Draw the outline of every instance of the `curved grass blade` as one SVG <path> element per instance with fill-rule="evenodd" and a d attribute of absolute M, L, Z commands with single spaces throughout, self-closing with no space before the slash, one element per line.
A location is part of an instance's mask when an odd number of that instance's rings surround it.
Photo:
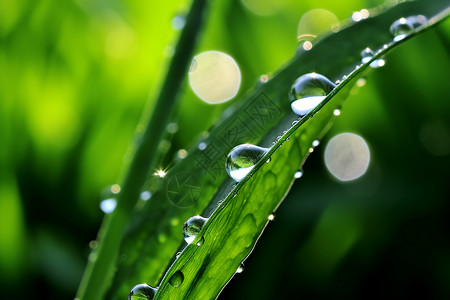
<path fill-rule="evenodd" d="M 138 212 L 129 228 L 121 250 L 125 258 L 120 262 L 114 286 L 110 293 L 111 298 L 123 298 L 133 285 L 144 281 L 156 286 L 182 241 L 181 224 L 190 216 L 202 213 L 206 217 L 214 211 L 197 240 L 187 247 L 172 265 L 162 281 L 157 295 L 157 299 L 214 299 L 232 277 L 240 264 L 250 253 L 268 221 L 268 217 L 278 206 L 291 186 L 294 173 L 303 163 L 310 152 L 312 141 L 319 138 L 325 133 L 333 119 L 333 110 L 341 106 L 354 78 L 362 74 L 371 63 L 401 43 L 390 43 L 392 37 L 389 32 L 389 26 L 400 17 L 421 14 L 428 17 L 428 23 L 415 33 L 406 38 L 402 42 L 424 30 L 448 15 L 448 1 L 435 1 L 431 4 L 424 1 L 403 3 L 378 15 L 347 27 L 335 34 L 323 37 L 316 43 L 311 51 L 300 50 L 294 59 L 270 81 L 260 85 L 248 96 L 231 107 L 207 136 L 198 142 L 207 146 L 204 150 L 193 149 L 188 156 L 173 167 L 164 179 L 152 178 L 148 184 L 155 193 L 151 200 L 137 208 Z M 319 106 L 299 121 L 290 110 L 287 94 L 290 86 L 297 77 L 312 71 L 318 72 L 333 80 L 341 79 L 344 74 L 348 76 Z M 234 182 L 228 178 L 224 168 L 225 157 L 231 148 L 241 143 L 256 143 L 266 148 L 287 129 L 289 129 L 246 178 L 233 188 Z M 361 50 L 366 48 L 381 49 L 371 60 L 358 68 Z M 175 287 L 170 284 L 172 275 L 179 276 L 181 271 L 184 280 Z M 200 247 L 195 245 L 202 237 L 204 241 Z M 268 164 L 264 163 L 271 155 L 273 160 Z M 329 51 L 338 47 L 340 52 Z M 292 140 L 284 142 L 290 135 Z"/>

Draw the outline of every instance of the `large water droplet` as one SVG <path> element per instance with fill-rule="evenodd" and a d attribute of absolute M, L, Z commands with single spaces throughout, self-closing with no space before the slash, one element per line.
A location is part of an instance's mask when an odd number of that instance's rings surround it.
<path fill-rule="evenodd" d="M 192 243 L 208 219 L 200 216 L 195 216 L 191 217 L 184 223 L 183 228 L 183 233 L 185 241 L 189 244 Z"/>
<path fill-rule="evenodd" d="M 294 83 L 289 93 L 289 97 L 291 102 L 291 107 L 295 114 L 302 116 L 305 115 L 313 109 L 323 101 L 330 92 L 334 89 L 336 85 L 324 76 L 316 73 L 308 73 L 298 78 Z"/>
<path fill-rule="evenodd" d="M 393 41 L 397 42 L 403 39 L 414 31 L 414 28 L 412 24 L 409 19 L 403 18 L 401 18 L 397 20 L 393 22 L 393 23 L 390 27 L 390 31 L 393 36 L 394 36 Z"/>
<path fill-rule="evenodd" d="M 128 298 L 128 300 L 149 300 L 153 299 L 157 291 L 158 290 L 144 283 L 143 284 L 139 284 L 133 287 L 129 293 Z"/>
<path fill-rule="evenodd" d="M 170 277 L 168 282 L 169 282 L 170 285 L 176 288 L 180 286 L 183 282 L 184 281 L 184 277 L 183 273 L 179 270 L 178 270 Z"/>
<path fill-rule="evenodd" d="M 228 155 L 225 164 L 226 170 L 231 178 L 238 182 L 239 182 L 252 170 L 255 165 L 266 153 L 269 149 L 249 144 L 242 144 L 233 148 Z"/>

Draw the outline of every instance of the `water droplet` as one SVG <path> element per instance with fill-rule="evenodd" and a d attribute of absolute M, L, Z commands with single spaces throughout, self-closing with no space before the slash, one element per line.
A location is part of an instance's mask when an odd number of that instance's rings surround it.
<path fill-rule="evenodd" d="M 266 83 L 270 80 L 269 79 L 268 75 L 264 74 L 260 76 L 259 81 L 262 83 Z"/>
<path fill-rule="evenodd" d="M 89 242 L 89 247 L 92 249 L 96 249 L 98 245 L 98 241 L 97 240 L 93 240 Z"/>
<path fill-rule="evenodd" d="M 320 143 L 320 141 L 319 140 L 315 140 L 312 142 L 312 146 L 315 147 L 317 147 Z"/>
<path fill-rule="evenodd" d="M 182 252 L 177 252 L 176 255 L 177 260 L 180 256 Z"/>
<path fill-rule="evenodd" d="M 266 153 L 269 149 L 249 144 L 242 144 L 233 148 L 228 155 L 225 164 L 226 170 L 230 177 L 236 181 L 239 182 L 252 170 L 255 165 Z"/>
<path fill-rule="evenodd" d="M 333 113 L 335 116 L 339 116 L 341 113 L 341 111 L 339 109 L 335 109 L 333 112 Z"/>
<path fill-rule="evenodd" d="M 275 219 L 275 215 L 274 214 L 270 214 L 268 217 L 268 220 L 271 221 Z"/>
<path fill-rule="evenodd" d="M 144 283 L 136 285 L 132 288 L 128 295 L 128 300 L 149 300 L 153 299 L 157 291 L 158 290 Z"/>
<path fill-rule="evenodd" d="M 207 145 L 205 142 L 201 142 L 200 144 L 199 142 L 198 149 L 202 151 L 206 149 Z"/>
<path fill-rule="evenodd" d="M 397 42 L 403 39 L 414 31 L 414 28 L 410 21 L 405 18 L 401 18 L 393 22 L 393 23 L 390 27 L 390 31 L 393 36 L 394 36 L 393 41 Z"/>
<path fill-rule="evenodd" d="M 308 51 L 312 49 L 313 45 L 310 41 L 305 41 L 302 46 L 305 51 Z"/>
<path fill-rule="evenodd" d="M 241 263 L 238 268 L 237 267 L 236 273 L 242 273 L 244 271 L 245 267 L 243 263 Z"/>
<path fill-rule="evenodd" d="M 316 73 L 308 73 L 298 78 L 294 83 L 289 93 L 289 97 L 291 101 L 291 108 L 297 115 L 304 116 L 322 102 L 326 97 L 334 88 L 336 85 L 324 76 Z"/>
<path fill-rule="evenodd" d="M 183 228 L 183 233 L 185 241 L 189 244 L 192 243 L 208 219 L 200 216 L 195 216 L 191 217 L 184 223 Z"/>
<path fill-rule="evenodd" d="M 198 246 L 202 246 L 203 245 L 205 241 L 204 237 L 201 237 L 201 238 L 197 243 L 196 245 Z"/>
<path fill-rule="evenodd" d="M 416 16 L 411 16 L 406 18 L 408 22 L 412 25 L 414 29 L 416 29 L 426 24 L 427 22 L 427 17 L 423 15 L 418 15 Z"/>
<path fill-rule="evenodd" d="M 176 288 L 180 286 L 183 282 L 184 281 L 184 277 L 183 273 L 179 270 L 178 270 L 170 277 L 168 282 L 169 282 L 170 285 Z"/>
<path fill-rule="evenodd" d="M 151 197 L 152 195 L 150 191 L 144 191 L 140 194 L 140 198 L 145 201 L 148 201 Z"/>
<path fill-rule="evenodd" d="M 292 126 L 295 126 L 298 122 L 299 121 L 295 120 L 292 122 Z"/>
<path fill-rule="evenodd" d="M 300 169 L 294 174 L 294 178 L 298 179 L 302 177 L 303 175 L 303 171 L 304 170 Z"/>
<path fill-rule="evenodd" d="M 116 207 L 117 203 L 116 199 L 112 198 L 107 198 L 109 199 L 102 200 L 100 203 L 100 207 L 102 211 L 106 214 L 112 213 Z"/>
<path fill-rule="evenodd" d="M 364 64 L 370 61 L 374 55 L 374 53 L 371 49 L 367 47 L 361 53 L 361 58 L 362 56 L 361 62 Z"/>
<path fill-rule="evenodd" d="M 175 30 L 179 30 L 183 29 L 184 26 L 186 21 L 185 16 L 181 15 L 178 15 L 174 17 L 171 22 L 172 28 Z"/>

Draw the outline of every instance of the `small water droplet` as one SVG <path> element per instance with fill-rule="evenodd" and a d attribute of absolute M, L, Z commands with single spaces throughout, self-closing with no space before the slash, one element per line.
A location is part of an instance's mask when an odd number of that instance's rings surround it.
<path fill-rule="evenodd" d="M 333 112 L 333 113 L 335 116 L 339 116 L 341 113 L 341 111 L 339 109 L 335 109 Z"/>
<path fill-rule="evenodd" d="M 340 82 L 340 80 L 336 80 L 335 83 L 337 86 Z"/>
<path fill-rule="evenodd" d="M 397 42 L 403 39 L 414 31 L 414 27 L 413 26 L 409 20 L 405 18 L 401 18 L 393 22 L 393 23 L 390 27 L 390 31 L 394 38 L 393 39 L 394 42 Z"/>
<path fill-rule="evenodd" d="M 189 244 L 192 243 L 199 233 L 208 219 L 200 216 L 193 216 L 188 219 L 183 225 L 183 233 L 185 241 Z"/>
<path fill-rule="evenodd" d="M 245 267 L 243 263 L 241 263 L 238 268 L 237 267 L 236 273 L 242 273 L 244 271 Z"/>
<path fill-rule="evenodd" d="M 144 283 L 135 286 L 131 289 L 128 295 L 128 300 L 152 300 L 156 294 L 157 291 L 158 290 Z"/>
<path fill-rule="evenodd" d="M 195 244 L 198 246 L 202 246 L 203 245 L 205 241 L 204 237 L 200 237 L 202 238 Z"/>
<path fill-rule="evenodd" d="M 312 146 L 315 147 L 317 147 L 320 143 L 320 141 L 319 140 L 315 140 L 312 142 Z"/>
<path fill-rule="evenodd" d="M 148 201 L 151 197 L 152 195 L 150 191 L 144 191 L 140 194 L 140 198 L 145 201 Z"/>
<path fill-rule="evenodd" d="M 183 252 L 177 252 L 176 255 L 177 260 L 178 259 L 182 253 Z"/>
<path fill-rule="evenodd" d="M 180 286 L 183 282 L 184 281 L 184 277 L 183 273 L 179 270 L 178 270 L 170 277 L 168 282 L 169 282 L 170 285 L 176 288 Z"/>
<path fill-rule="evenodd" d="M 313 45 L 310 41 L 305 41 L 302 46 L 305 51 L 308 51 L 312 49 Z"/>
<path fill-rule="evenodd" d="M 361 62 L 364 64 L 370 61 L 374 55 L 374 52 L 368 47 L 361 52 L 361 58 L 362 56 Z"/>
<path fill-rule="evenodd" d="M 303 171 L 304 170 L 300 169 L 294 174 L 294 178 L 298 179 L 302 177 L 303 175 Z"/>
<path fill-rule="evenodd" d="M 271 221 L 275 219 L 275 215 L 274 214 L 270 214 L 268 217 L 268 220 Z"/>
<path fill-rule="evenodd" d="M 278 142 L 282 137 L 283 136 L 277 136 L 276 141 Z"/>
<path fill-rule="evenodd" d="M 363 18 L 362 14 L 360 13 L 362 12 L 354 12 L 352 15 L 352 17 L 353 21 L 358 22 L 362 20 Z"/>
<path fill-rule="evenodd" d="M 290 140 L 290 136 L 288 136 L 285 141 L 289 141 Z"/>
<path fill-rule="evenodd" d="M 91 240 L 93 241 L 89 242 L 89 247 L 92 249 L 96 249 L 98 245 L 98 241 L 96 240 Z"/>
<path fill-rule="evenodd" d="M 199 142 L 198 149 L 202 151 L 206 149 L 207 145 L 205 142 L 201 142 L 200 144 Z"/>
<path fill-rule="evenodd" d="M 308 153 L 312 153 L 314 150 L 314 148 L 310 147 L 308 151 L 310 152 Z"/>
<path fill-rule="evenodd" d="M 269 79 L 268 75 L 264 74 L 260 76 L 259 81 L 262 83 L 266 83 L 270 80 Z"/>
<path fill-rule="evenodd" d="M 253 168 L 258 161 L 265 155 L 268 150 L 269 149 L 249 144 L 242 144 L 233 148 L 228 155 L 225 164 L 226 170 L 230 177 L 236 181 L 236 182 L 240 182 Z"/>
<path fill-rule="evenodd" d="M 334 89 L 336 85 L 324 76 L 316 73 L 309 73 L 299 77 L 294 83 L 289 93 L 289 98 L 291 102 L 291 107 L 294 112 L 298 115 L 303 116 L 307 114 L 323 101 L 330 92 Z"/>
<path fill-rule="evenodd" d="M 175 30 L 182 30 L 185 25 L 186 21 L 185 16 L 181 15 L 174 16 L 171 22 L 172 28 Z"/>
<path fill-rule="evenodd" d="M 345 80 L 347 77 L 347 75 L 343 75 L 342 78 L 342 80 Z"/>
<path fill-rule="evenodd" d="M 100 207 L 102 211 L 106 214 L 112 213 L 116 207 L 117 206 L 117 202 L 116 199 L 112 198 L 107 198 L 109 199 L 105 199 L 100 202 Z"/>
<path fill-rule="evenodd" d="M 292 122 L 292 126 L 295 126 L 298 122 L 299 121 L 295 120 Z"/>
<path fill-rule="evenodd" d="M 270 163 L 271 161 L 271 157 L 269 157 L 266 161 L 266 163 Z"/>

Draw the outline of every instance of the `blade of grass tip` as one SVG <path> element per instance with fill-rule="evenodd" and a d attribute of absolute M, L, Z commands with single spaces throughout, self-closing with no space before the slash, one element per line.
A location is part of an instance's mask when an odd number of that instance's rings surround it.
<path fill-rule="evenodd" d="M 154 168 L 157 149 L 176 101 L 177 94 L 180 88 L 188 68 L 200 29 L 201 29 L 207 5 L 207 0 L 193 0 L 185 25 L 181 33 L 171 62 L 146 129 L 143 135 L 139 137 L 134 155 L 122 183 L 122 188 L 117 200 L 118 204 L 114 212 L 106 216 L 99 232 L 99 246 L 91 254 L 77 294 L 77 299 L 90 300 L 98 300 L 103 298 L 111 282 L 115 267 L 117 257 L 124 230 L 132 216 L 136 202 L 149 171 Z"/>

